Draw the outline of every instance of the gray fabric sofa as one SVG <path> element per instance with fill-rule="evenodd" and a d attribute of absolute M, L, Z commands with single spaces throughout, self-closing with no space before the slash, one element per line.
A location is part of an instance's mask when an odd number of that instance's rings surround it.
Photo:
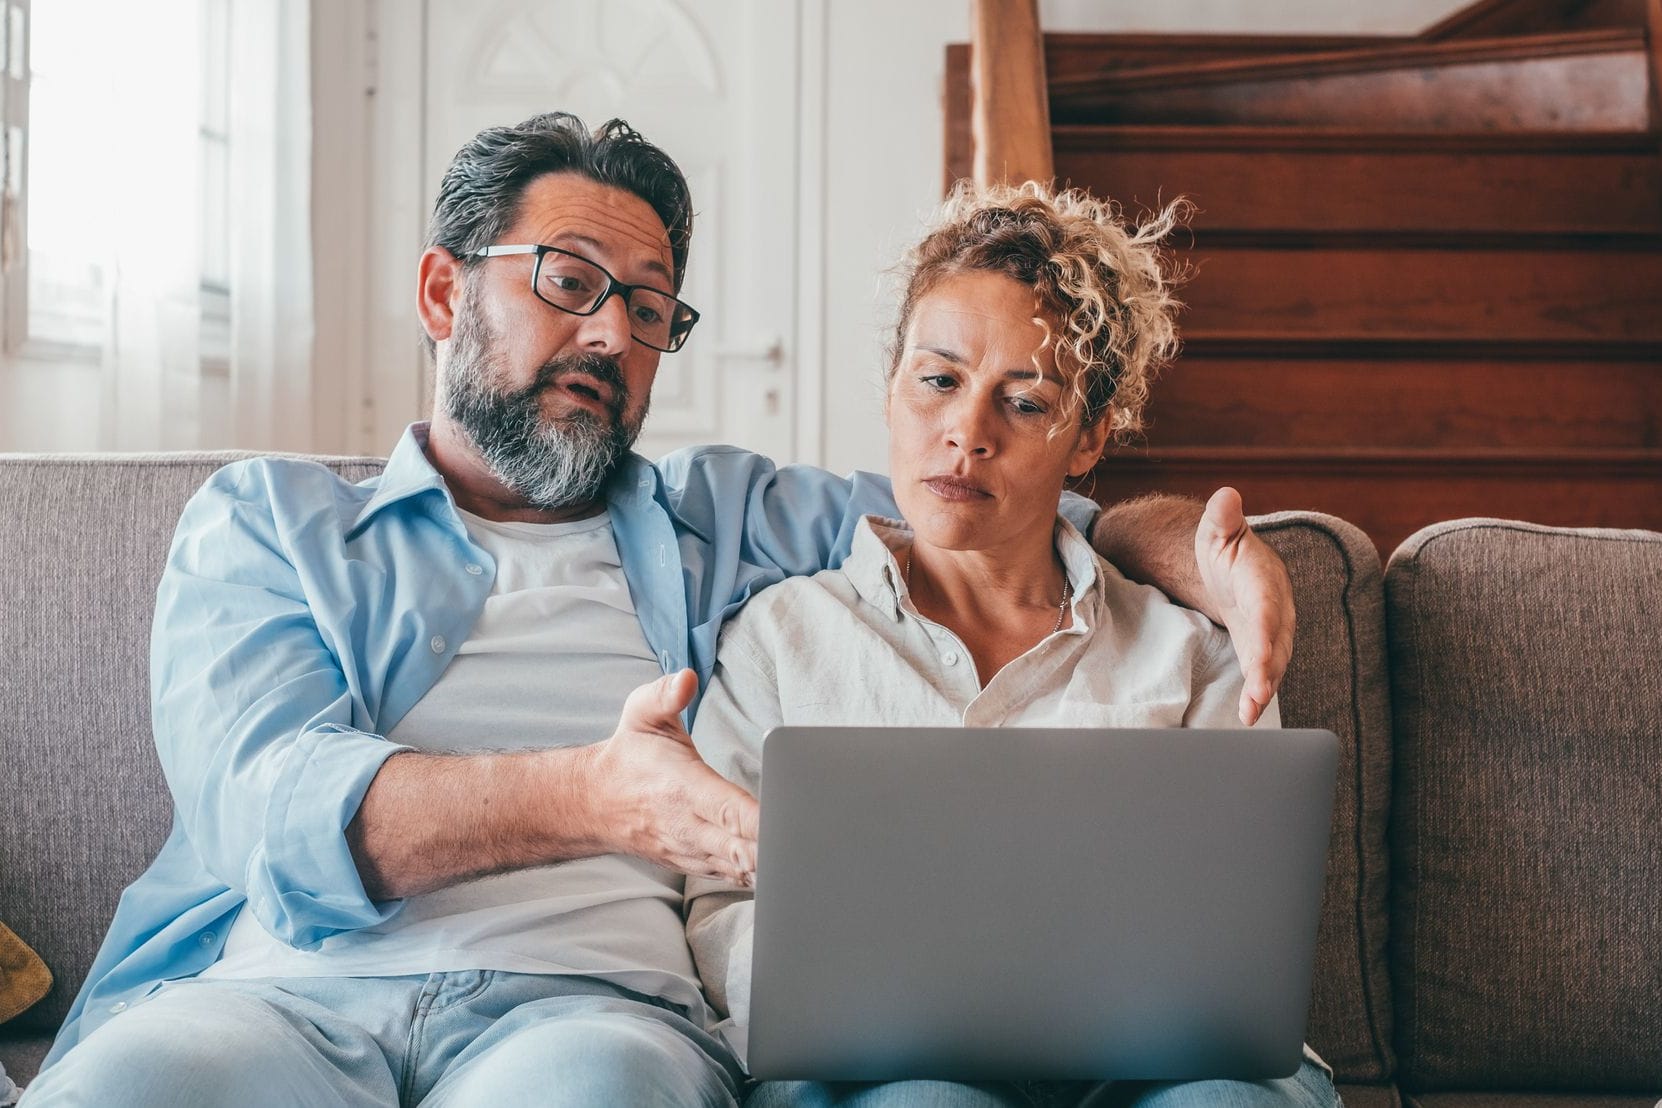
<path fill-rule="evenodd" d="M 1330 727 L 1343 744 L 1308 1041 L 1335 1067 L 1347 1105 L 1363 1108 L 1407 1103 L 1432 1108 L 1527 1108 L 1577 1104 L 1651 1108 L 1662 1094 L 1662 533 L 1551 529 L 1495 520 L 1456 520 L 1420 531 L 1392 556 L 1386 572 L 1363 533 L 1332 516 L 1287 512 L 1259 518 L 1258 529 L 1289 563 L 1300 609 L 1298 648 L 1281 697 L 1286 725 Z M 164 553 L 181 506 L 213 469 L 239 454 L 119 457 L 0 456 L 0 720 L 0 918 L 40 952 L 57 975 L 47 999 L 0 1029 L 0 1063 L 21 1083 L 33 1074 L 87 970 L 122 888 L 148 864 L 169 829 L 170 804 L 150 740 L 147 695 L 148 623 Z M 354 480 L 378 471 L 378 459 L 326 459 Z"/>

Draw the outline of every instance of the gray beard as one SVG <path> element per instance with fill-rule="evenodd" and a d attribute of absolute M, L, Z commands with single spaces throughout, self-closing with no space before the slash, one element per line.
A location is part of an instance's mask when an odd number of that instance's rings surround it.
<path fill-rule="evenodd" d="M 459 316 L 442 384 L 446 414 L 465 432 L 495 478 L 535 508 L 566 511 L 598 502 L 608 481 L 625 460 L 645 420 L 645 407 L 634 421 L 625 418 L 630 396 L 614 360 L 586 355 L 558 357 L 541 368 L 532 385 L 522 390 L 501 390 L 493 339 L 470 296 Z M 539 398 L 562 374 L 576 370 L 587 372 L 613 389 L 609 418 L 584 410 L 551 421 L 542 414 Z"/>

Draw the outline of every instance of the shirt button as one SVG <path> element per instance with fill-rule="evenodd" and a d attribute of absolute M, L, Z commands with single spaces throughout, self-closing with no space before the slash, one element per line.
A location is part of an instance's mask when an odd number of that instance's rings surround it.
<path fill-rule="evenodd" d="M 956 665 L 959 659 L 957 653 L 949 650 L 942 655 L 942 661 L 945 665 L 950 666 Z"/>
<path fill-rule="evenodd" d="M 660 660 L 663 670 L 667 673 L 672 672 L 672 658 L 667 650 L 661 653 Z"/>
<path fill-rule="evenodd" d="M 202 934 L 199 938 L 199 945 L 204 948 L 211 947 L 214 943 L 216 938 L 215 933 L 210 931 Z"/>
<path fill-rule="evenodd" d="M 667 547 L 661 544 L 658 549 L 658 553 L 659 563 L 661 567 L 667 566 Z"/>
<path fill-rule="evenodd" d="M 434 635 L 430 641 L 430 647 L 433 653 L 440 654 L 444 652 L 446 644 L 445 639 L 441 636 Z"/>
<path fill-rule="evenodd" d="M 465 566 L 465 570 L 469 575 L 478 576 L 483 573 L 483 568 L 480 564 L 470 563 Z"/>
<path fill-rule="evenodd" d="M 128 1007 L 128 1003 L 124 1001 L 115 1003 L 110 1009 L 111 1014 L 118 1014 L 122 1012 Z"/>

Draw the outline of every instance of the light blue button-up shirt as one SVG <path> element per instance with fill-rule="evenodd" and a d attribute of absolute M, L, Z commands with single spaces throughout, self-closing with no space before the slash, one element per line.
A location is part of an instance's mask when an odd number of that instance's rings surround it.
<path fill-rule="evenodd" d="M 300 949 L 313 949 L 331 935 L 382 923 L 403 903 L 369 899 L 344 834 L 381 763 L 403 748 L 383 738 L 433 685 L 473 627 L 493 584 L 495 563 L 469 536 L 445 484 L 424 453 L 427 426 L 417 423 L 401 438 L 381 475 L 353 486 L 315 462 L 266 458 L 235 463 L 215 473 L 183 510 L 158 593 L 151 652 L 154 737 L 175 805 L 172 832 L 153 865 L 124 892 L 109 932 L 45 1065 L 164 981 L 194 975 L 216 961 L 232 922 L 245 903 L 269 932 Z M 617 544 L 644 635 L 665 673 L 692 667 L 703 685 L 711 672 L 720 623 L 754 592 L 784 578 L 840 565 L 863 514 L 896 514 L 887 479 L 859 473 L 846 480 L 807 466 L 778 468 L 759 455 L 724 446 L 680 450 L 655 465 L 632 455 L 605 490 Z M 1084 528 L 1096 506 L 1070 495 L 1063 509 Z"/>

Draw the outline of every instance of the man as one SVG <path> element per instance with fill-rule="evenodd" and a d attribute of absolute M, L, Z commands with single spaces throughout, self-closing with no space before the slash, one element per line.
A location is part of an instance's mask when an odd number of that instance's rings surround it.
<path fill-rule="evenodd" d="M 723 619 L 759 587 L 838 562 L 862 513 L 895 511 L 881 479 L 844 479 L 722 447 L 684 452 L 654 466 L 631 454 L 661 357 L 684 342 L 698 314 L 677 299 L 690 239 L 691 201 L 675 163 L 616 120 L 591 136 L 575 117 L 556 114 L 482 132 L 459 153 L 444 178 L 419 272 L 419 313 L 436 351 L 439 385 L 432 422 L 405 433 L 380 478 L 353 487 L 312 463 L 263 458 L 221 469 L 185 508 L 159 591 L 152 650 L 154 734 L 176 806 L 173 832 L 152 868 L 127 891 L 99 956 L 27 1104 L 733 1104 L 743 1077 L 727 1048 L 712 1037 L 679 920 L 684 872 L 748 883 L 755 865 L 756 801 L 700 763 L 685 733 Z M 1198 532 L 1191 507 L 1147 504 L 1096 528 L 1121 564 L 1179 564 L 1158 579 L 1229 617 L 1251 672 L 1243 716 L 1267 704 L 1290 650 L 1291 615 L 1284 569 L 1240 521 L 1238 498 L 1220 493 Z M 1203 545 L 1211 584 L 1201 586 L 1189 544 Z"/>

